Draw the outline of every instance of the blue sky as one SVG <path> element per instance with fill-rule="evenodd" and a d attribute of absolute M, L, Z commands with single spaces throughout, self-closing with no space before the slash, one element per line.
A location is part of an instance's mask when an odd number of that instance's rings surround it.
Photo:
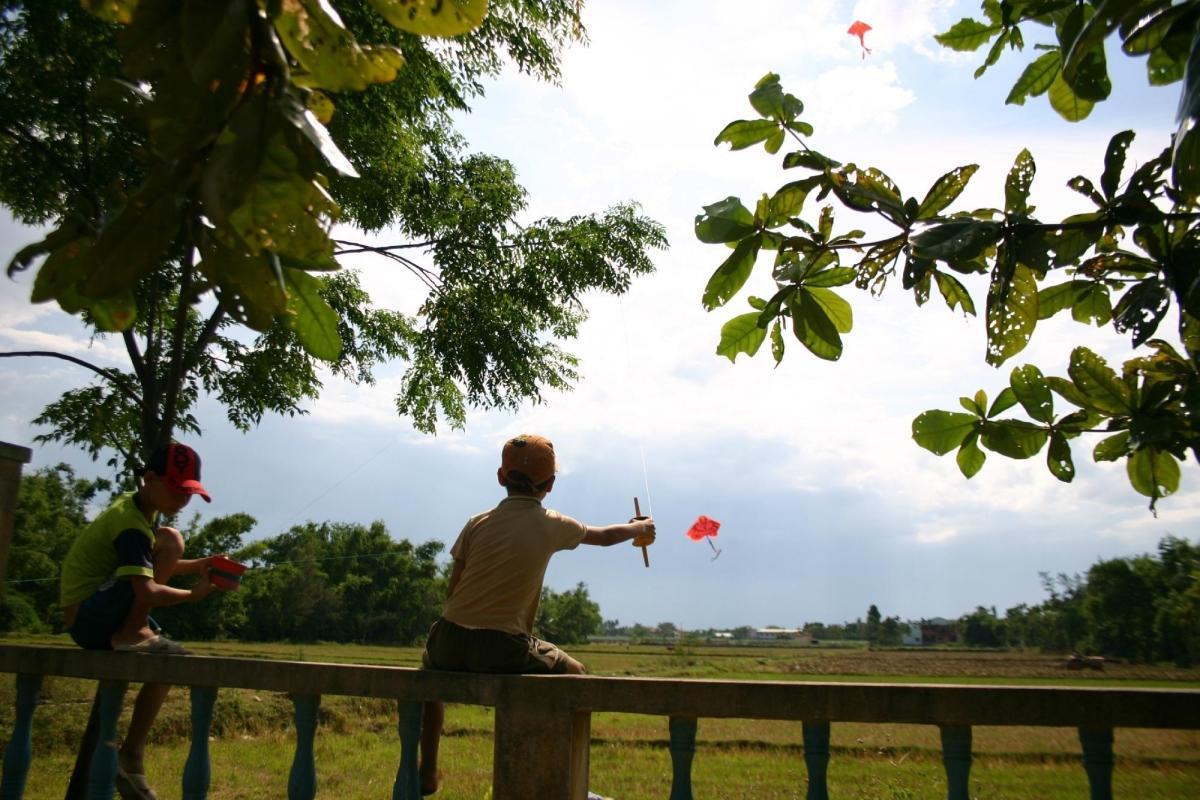
<path fill-rule="evenodd" d="M 328 379 L 324 396 L 299 419 L 270 419 L 247 436 L 232 430 L 212 401 L 200 407 L 205 480 L 215 498 L 205 515 L 246 511 L 260 520 L 254 536 L 271 535 L 304 520 L 385 521 L 393 536 L 452 543 L 464 519 L 500 498 L 494 474 L 502 441 L 519 431 L 539 431 L 556 440 L 563 472 L 547 504 L 589 523 L 626 519 L 636 494 L 660 524 L 648 571 L 633 548 L 582 549 L 554 558 L 546 582 L 559 591 L 585 581 L 606 618 L 692 627 L 840 622 L 865 615 L 868 604 L 903 618 L 961 615 L 978 605 L 1005 607 L 1043 600 L 1039 571 L 1080 573 L 1098 558 L 1149 552 L 1166 533 L 1194 537 L 1200 502 L 1194 467 L 1184 467 L 1184 488 L 1152 517 L 1117 465 L 1094 465 L 1088 444 L 1074 446 L 1079 475 L 1071 486 L 1052 479 L 1041 461 L 1015 463 L 993 455 L 974 480 L 963 480 L 951 457 L 939 459 L 910 441 L 911 418 L 930 408 L 956 409 L 959 395 L 1003 389 L 1011 368 L 1028 362 L 1062 375 L 1072 344 L 1084 343 L 1115 361 L 1127 357 L 1127 341 L 1058 319 L 1041 324 L 1030 347 L 998 371 L 985 366 L 982 324 L 947 310 L 936 298 L 921 310 L 896 286 L 880 300 L 852 291 L 856 324 L 839 363 L 818 362 L 794 342 L 777 370 L 766 353 L 732 364 L 714 354 L 722 321 L 746 310 L 744 295 L 767 291 L 760 281 L 718 312 L 703 312 L 700 292 L 723 252 L 694 240 L 691 222 L 702 206 L 735 194 L 748 203 L 792 178 L 759 149 L 730 153 L 711 144 L 724 123 L 753 114 L 745 95 L 769 70 L 806 103 L 815 148 L 843 161 L 878 166 L 918 198 L 944 171 L 973 162 L 981 168 L 954 209 L 997 205 L 1012 158 L 1027 145 L 1039 164 L 1032 199 L 1048 221 L 1085 208 L 1063 184 L 1075 174 L 1098 176 L 1107 138 L 1125 127 L 1139 130 L 1130 160 L 1145 159 L 1166 145 L 1178 88 L 1150 90 L 1141 61 L 1110 55 L 1115 95 L 1082 124 L 1063 123 L 1040 97 L 1018 108 L 1002 103 L 1042 32 L 976 82 L 971 76 L 984 54 L 954 55 L 930 38 L 979 6 L 950 0 L 755 2 L 738 6 L 698 0 L 646 3 L 605 0 L 584 7 L 591 43 L 567 52 L 561 87 L 538 84 L 513 72 L 493 82 L 460 125 L 472 148 L 511 159 L 530 195 L 529 217 L 572 215 L 632 199 L 666 226 L 672 248 L 655 256 L 658 270 L 622 299 L 591 298 L 591 317 L 570 349 L 582 358 L 582 378 L 576 389 L 514 414 L 472 413 L 467 430 L 423 437 L 392 410 L 402 364 L 380 370 L 377 387 L 356 388 Z M 76 322 L 52 307 L 29 305 L 27 276 L 0 289 L 0 349 L 69 348 L 105 364 L 122 364 L 114 341 L 89 341 Z M 61 362 L 0 359 L 0 440 L 28 444 L 36 433 L 29 422 L 44 405 L 88 376 Z M 410 311 L 421 302 L 420 286 L 361 256 L 352 262 L 379 304 Z M 722 521 L 720 558 L 682 534 L 700 513 Z M 74 454 L 50 447 L 35 450 L 34 468 L 67 459 L 89 475 L 97 468 Z M 0 229 L 0 250 L 10 253 L 35 235 L 8 224 Z M 857 18 L 872 24 L 865 60 L 846 28 Z M 842 228 L 864 223 L 838 208 Z M 983 285 L 968 285 L 981 308 Z"/>

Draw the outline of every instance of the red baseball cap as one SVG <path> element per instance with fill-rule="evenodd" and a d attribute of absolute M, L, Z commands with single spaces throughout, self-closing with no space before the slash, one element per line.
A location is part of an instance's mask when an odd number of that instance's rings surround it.
<path fill-rule="evenodd" d="M 199 456 L 192 448 L 177 442 L 173 442 L 165 446 L 158 448 L 151 456 L 145 469 L 155 472 L 169 488 L 175 491 L 199 495 L 207 502 L 211 502 L 211 497 L 200 481 L 201 463 Z"/>

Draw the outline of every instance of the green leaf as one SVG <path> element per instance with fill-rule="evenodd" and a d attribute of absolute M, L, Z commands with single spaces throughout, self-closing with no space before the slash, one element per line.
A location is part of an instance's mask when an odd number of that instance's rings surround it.
<path fill-rule="evenodd" d="M 818 288 L 805 284 L 802 291 L 811 297 L 823 310 L 838 332 L 842 334 L 848 333 L 852 330 L 853 322 L 853 316 L 851 304 L 832 290 L 824 288 Z"/>
<path fill-rule="evenodd" d="M 975 398 L 963 397 L 958 398 L 960 405 L 967 411 L 982 419 L 985 415 L 986 396 L 980 389 Z M 980 395 L 983 395 L 983 404 L 979 403 Z"/>
<path fill-rule="evenodd" d="M 933 218 L 952 203 L 962 192 L 971 178 L 978 169 L 978 165 L 972 164 L 957 168 L 940 177 L 930 189 L 919 206 L 915 216 L 916 220 L 924 220 Z"/>
<path fill-rule="evenodd" d="M 123 24 L 127 24 L 131 22 L 140 0 L 81 0 L 81 5 L 88 11 L 106 22 Z"/>
<path fill-rule="evenodd" d="M 266 250 L 299 259 L 322 258 L 332 253 L 333 245 L 328 234 L 340 210 L 317 178 L 305 179 L 296 154 L 288 144 L 285 135 L 279 134 L 269 141 L 256 175 L 243 177 L 249 186 L 240 204 L 229 213 L 227 223 L 252 255 Z"/>
<path fill-rule="evenodd" d="M 1045 379 L 1053 391 L 1065 400 L 1082 409 L 1087 409 L 1090 407 L 1088 402 L 1080 390 L 1069 380 L 1054 376 L 1047 376 Z"/>
<path fill-rule="evenodd" d="M 342 350 L 342 343 L 338 330 L 338 316 L 321 295 L 322 281 L 298 270 L 287 270 L 284 274 L 288 289 L 287 318 L 288 327 L 295 333 L 302 347 L 315 358 L 329 362 L 337 362 Z"/>
<path fill-rule="evenodd" d="M 1069 444 L 1065 436 L 1057 431 L 1051 434 L 1049 448 L 1047 454 L 1047 465 L 1051 473 L 1062 482 L 1069 483 L 1074 479 L 1075 469 Z"/>
<path fill-rule="evenodd" d="M 137 317 L 137 302 L 131 289 L 115 296 L 95 301 L 89 306 L 88 310 L 98 330 L 109 332 L 127 331 L 132 327 Z"/>
<path fill-rule="evenodd" d="M 779 226 L 798 216 L 802 210 L 807 196 L 822 180 L 819 175 L 785 184 L 770 198 L 765 226 L 771 228 Z"/>
<path fill-rule="evenodd" d="M 1081 398 L 1085 401 L 1085 407 L 1094 409 L 1108 415 L 1129 414 L 1132 410 L 1130 391 L 1128 387 L 1107 364 L 1104 359 L 1085 347 L 1077 347 L 1072 351 L 1068 373 Z"/>
<path fill-rule="evenodd" d="M 1195 118 L 1189 117 L 1182 121 L 1176 135 L 1172 159 L 1172 184 L 1187 197 L 1194 199 L 1200 195 L 1200 129 Z M 1200 75 L 1200 68 L 1195 71 Z"/>
<path fill-rule="evenodd" d="M 936 42 L 948 48 L 962 52 L 969 52 L 977 49 L 1002 30 L 1003 26 L 999 24 L 985 24 L 970 18 L 963 18 L 946 32 L 935 36 Z"/>
<path fill-rule="evenodd" d="M 835 361 L 840 358 L 843 348 L 837 324 L 831 319 L 824 306 L 813 296 L 815 292 L 833 293 L 828 290 L 820 289 L 810 291 L 800 288 L 789 302 L 792 318 L 793 334 L 806 348 L 816 356 L 825 360 Z"/>
<path fill-rule="evenodd" d="M 997 396 L 987 414 L 987 418 L 991 419 L 1015 406 L 1018 402 L 1016 395 L 1010 387 L 1005 387 Z"/>
<path fill-rule="evenodd" d="M 698 239 L 702 242 L 711 244 L 737 242 L 755 232 L 754 218 L 737 197 L 730 196 L 719 202 L 704 207 L 704 214 L 695 217 L 695 232 Z"/>
<path fill-rule="evenodd" d="M 1053 421 L 1053 399 L 1050 388 L 1039 369 L 1033 365 L 1024 365 L 1013 370 L 1010 376 L 1010 383 L 1012 390 L 1024 409 L 1033 419 L 1047 424 Z"/>
<path fill-rule="evenodd" d="M 721 338 L 716 351 L 718 355 L 725 356 L 735 363 L 738 353 L 745 353 L 751 357 L 755 355 L 766 337 L 766 331 L 757 325 L 759 315 L 756 311 L 732 318 L 721 327 Z"/>
<path fill-rule="evenodd" d="M 957 306 L 961 308 L 964 314 L 975 315 L 976 310 L 972 300 L 966 289 L 956 277 L 936 270 L 933 274 L 940 292 L 951 311 Z"/>
<path fill-rule="evenodd" d="M 1055 76 L 1048 93 L 1050 104 L 1059 115 L 1069 122 L 1078 122 L 1089 116 L 1094 106 L 1094 102 L 1079 96 L 1076 92 L 1063 78 L 1061 72 Z"/>
<path fill-rule="evenodd" d="M 739 120 L 729 123 L 717 136 L 714 141 L 714 145 L 718 145 L 723 142 L 729 142 L 732 150 L 741 150 L 767 140 L 774 135 L 781 132 L 779 124 L 772 120 Z"/>
<path fill-rule="evenodd" d="M 800 151 L 796 151 L 785 155 L 783 162 L 783 168 L 803 167 L 820 171 L 839 168 L 842 163 L 810 149 Z"/>
<path fill-rule="evenodd" d="M 397 29 L 424 36 L 445 37 L 457 36 L 472 31 L 481 25 L 488 11 L 488 0 L 369 0 L 372 6 Z"/>
<path fill-rule="evenodd" d="M 218 245 L 211 245 L 202 248 L 202 259 L 198 265 L 200 272 L 215 288 L 216 294 L 231 317 L 254 330 L 266 332 L 271 329 L 277 319 L 288 313 L 288 290 L 280 266 L 269 251 L 253 256 Z"/>
<path fill-rule="evenodd" d="M 916 417 L 912 424 L 912 437 L 918 445 L 940 456 L 960 447 L 968 436 L 978 430 L 980 422 L 975 415 L 937 410 L 929 410 Z"/>
<path fill-rule="evenodd" d="M 777 366 L 781 363 L 785 353 L 785 345 L 782 333 L 782 325 L 777 319 L 771 328 L 771 349 L 773 358 Z"/>
<path fill-rule="evenodd" d="M 325 0 L 295 0 L 281 5 L 274 19 L 275 28 L 288 52 L 299 63 L 301 70 L 293 72 L 293 80 L 297 85 L 334 91 L 362 91 L 370 84 L 391 82 L 405 62 L 400 48 L 386 45 L 361 46 Z"/>
<path fill-rule="evenodd" d="M 1170 495 L 1177 491 L 1180 478 L 1179 463 L 1171 453 L 1165 450 L 1147 447 L 1135 451 L 1129 458 L 1126 465 L 1128 477 L 1133 488 L 1141 494 L 1151 498 L 1150 509 L 1154 509 L 1157 500 Z"/>
<path fill-rule="evenodd" d="M 1098 462 L 1107 462 L 1116 461 L 1129 455 L 1131 451 L 1130 442 L 1131 436 L 1129 431 L 1123 431 L 1115 435 L 1106 438 L 1097 443 L 1093 451 L 1093 459 Z"/>
<path fill-rule="evenodd" d="M 1018 155 L 1007 176 L 1005 186 L 1006 212 L 1010 214 L 1027 214 L 1031 212 L 1027 202 L 1032 182 L 1036 172 L 1036 164 L 1028 149 L 1023 149 Z"/>
<path fill-rule="evenodd" d="M 1101 179 L 1101 187 L 1106 198 L 1111 200 L 1115 196 L 1125 164 L 1127 151 L 1135 136 L 1135 131 L 1127 130 L 1116 134 L 1111 138 L 1106 151 L 1104 170 Z"/>
<path fill-rule="evenodd" d="M 913 255 L 921 259 L 960 260 L 969 260 L 979 255 L 989 246 L 995 243 L 1002 231 L 1002 226 L 998 222 L 969 219 L 956 219 L 931 227 L 912 238 Z"/>
<path fill-rule="evenodd" d="M 1012 356 L 1024 349 L 1033 333 L 1038 318 L 1036 278 L 1030 268 L 1018 263 L 1013 269 L 1011 277 L 1005 280 L 999 265 L 994 272 L 987 299 L 986 318 L 988 341 L 986 361 L 993 366 L 998 366 Z"/>
<path fill-rule="evenodd" d="M 978 433 L 972 432 L 963 442 L 956 456 L 956 462 L 963 475 L 968 479 L 972 478 L 983 466 L 986 460 L 986 455 L 978 445 Z"/>
<path fill-rule="evenodd" d="M 757 234 L 740 241 L 733 252 L 717 269 L 710 278 L 703 295 L 702 302 L 706 310 L 712 310 L 723 305 L 741 289 L 751 274 L 762 243 L 762 234 Z"/>
<path fill-rule="evenodd" d="M 1042 55 L 1029 64 L 1019 77 L 1005 100 L 1006 104 L 1023 105 L 1028 96 L 1038 96 L 1049 90 L 1055 79 L 1060 73 L 1062 62 L 1061 53 L 1057 48 Z"/>
<path fill-rule="evenodd" d="M 1138 347 L 1153 336 L 1170 306 L 1170 294 L 1165 284 L 1157 278 L 1150 278 L 1134 285 L 1123 295 L 1113 310 L 1113 327 L 1119 332 L 1132 332 L 1132 347 Z"/>
<path fill-rule="evenodd" d="M 1011 31 L 1007 30 L 999 35 L 993 43 L 985 59 L 984 63 L 977 68 L 974 73 L 974 78 L 978 79 L 992 66 L 998 61 L 1003 52 L 1004 47 L 1009 43 L 1011 36 Z"/>
<path fill-rule="evenodd" d="M 1122 50 L 1128 55 L 1144 55 L 1158 49 L 1177 19 L 1194 12 L 1187 4 L 1178 4 L 1141 18 L 1125 38 L 1122 44 Z"/>
<path fill-rule="evenodd" d="M 846 267 L 834 267 L 808 275 L 803 280 L 803 285 L 808 288 L 829 288 L 848 284 L 855 280 L 857 272 L 854 268 Z"/>
<path fill-rule="evenodd" d="M 755 89 L 749 96 L 750 103 L 761 116 L 782 122 L 793 120 L 803 112 L 803 103 L 792 95 L 784 92 L 779 82 L 779 76 L 773 73 L 769 73 L 757 83 Z"/>
<path fill-rule="evenodd" d="M 1020 460 L 1029 458 L 1037 454 L 1045 444 L 1049 435 L 1045 429 L 1028 422 L 1020 420 L 1001 420 L 982 423 L 981 439 L 984 446 L 991 450 L 1007 457 Z"/>
<path fill-rule="evenodd" d="M 90 254 L 92 262 L 87 279 L 79 285 L 82 293 L 92 298 L 111 297 L 132 289 L 138 280 L 160 266 L 173 242 L 180 225 L 180 211 L 184 198 L 156 182 L 146 182 L 129 200 L 125 206 L 101 231 Z"/>

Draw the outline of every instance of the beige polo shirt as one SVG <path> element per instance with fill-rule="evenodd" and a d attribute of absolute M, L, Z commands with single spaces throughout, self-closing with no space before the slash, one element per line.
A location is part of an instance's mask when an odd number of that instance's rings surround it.
<path fill-rule="evenodd" d="M 531 634 L 540 598 L 544 576 L 550 558 L 555 552 L 577 548 L 587 531 L 584 524 L 541 505 L 540 501 L 532 497 L 515 496 L 507 498 L 494 508 L 473 517 L 468 521 L 451 550 L 453 558 L 464 563 L 462 574 L 442 613 L 444 618 L 464 627 L 490 629 L 521 634 Z"/>

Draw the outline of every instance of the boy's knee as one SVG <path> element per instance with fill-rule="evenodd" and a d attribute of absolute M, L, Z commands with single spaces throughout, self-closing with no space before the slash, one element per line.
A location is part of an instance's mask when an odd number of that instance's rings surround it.
<path fill-rule="evenodd" d="M 167 557 L 177 559 L 181 558 L 184 552 L 184 540 L 179 531 L 173 528 L 159 527 L 156 532 L 154 550 L 156 558 Z"/>

